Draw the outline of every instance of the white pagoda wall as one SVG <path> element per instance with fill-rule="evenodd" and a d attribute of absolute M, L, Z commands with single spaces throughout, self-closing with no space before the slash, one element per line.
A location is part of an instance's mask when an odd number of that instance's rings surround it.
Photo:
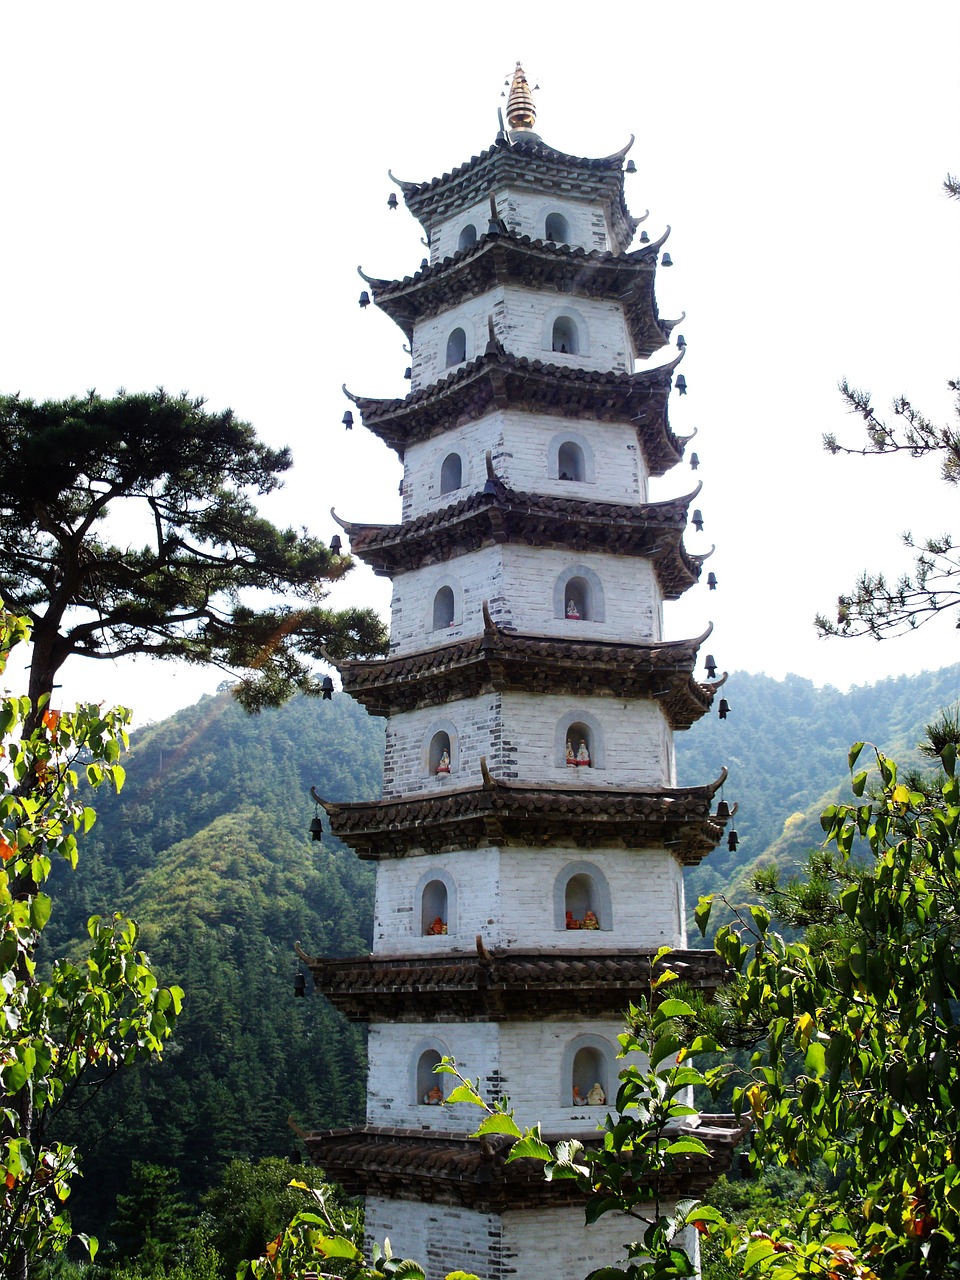
<path fill-rule="evenodd" d="M 577 368 L 625 373 L 633 371 L 633 353 L 621 304 L 560 294 L 553 290 L 539 291 L 510 286 L 500 286 L 415 324 L 413 335 L 412 391 L 417 391 L 440 380 L 459 366 L 447 366 L 447 339 L 454 330 L 461 327 L 466 337 L 465 362 L 483 354 L 489 338 L 489 317 L 493 317 L 495 334 L 511 355 Z M 553 321 L 563 314 L 577 321 L 579 353 L 565 353 L 552 350 Z"/>
<path fill-rule="evenodd" d="M 649 560 L 596 553 L 575 554 L 561 549 L 535 548 L 509 544 L 483 548 L 452 560 L 403 573 L 394 579 L 391 607 L 391 656 L 397 656 L 483 632 L 482 601 L 488 599 L 493 620 L 520 631 L 565 638 L 591 640 L 649 641 L 662 639 L 662 600 L 653 567 Z M 562 572 L 583 567 L 600 579 L 604 600 L 604 619 L 573 621 L 557 616 L 554 597 L 555 585 Z M 450 585 L 458 604 L 453 626 L 433 631 L 433 601 L 443 585 Z"/>
<path fill-rule="evenodd" d="M 619 700 L 613 697 L 490 693 L 391 716 L 387 721 L 383 797 L 436 793 L 480 780 L 480 758 L 484 756 L 495 777 L 582 787 L 658 787 L 670 785 L 670 731 L 659 705 L 654 700 Z M 593 732 L 590 767 L 569 767 L 565 760 L 566 728 L 572 721 L 587 724 Z M 447 732 L 451 745 L 451 773 L 431 774 L 428 749 L 436 732 Z"/>
<path fill-rule="evenodd" d="M 569 245 L 602 252 L 611 248 L 612 240 L 607 223 L 605 211 L 594 202 L 568 197 L 555 198 L 517 188 L 503 188 L 497 195 L 497 213 L 515 235 L 529 235 L 533 239 L 546 239 L 545 224 L 548 214 L 555 212 L 563 215 L 568 221 Z M 457 252 L 461 232 L 468 224 L 472 224 L 479 238 L 487 233 L 490 217 L 489 197 L 485 197 L 432 227 L 430 237 L 430 263 L 434 265 Z"/>
<path fill-rule="evenodd" d="M 540 1122 L 543 1133 L 593 1134 L 614 1103 L 618 1073 L 633 1060 L 643 1067 L 642 1058 L 617 1059 L 617 1037 L 623 1030 L 623 1018 L 564 1021 L 443 1023 L 372 1023 L 368 1040 L 367 1124 L 419 1129 L 424 1125 L 437 1132 L 473 1133 L 484 1116 L 473 1104 L 430 1105 L 418 1098 L 417 1065 L 422 1054 L 430 1050 L 455 1059 L 462 1076 L 481 1083 L 481 1092 L 489 1101 L 507 1094 L 517 1122 L 523 1128 Z M 605 1105 L 572 1105 L 572 1054 L 587 1041 L 604 1053 L 606 1079 L 601 1081 L 609 1100 Z M 441 1084 L 446 1094 L 457 1084 L 455 1077 L 430 1075 L 430 1084 Z"/>
<path fill-rule="evenodd" d="M 499 411 L 407 448 L 404 460 L 403 520 L 407 521 L 452 504 L 483 488 L 486 478 L 485 453 L 490 450 L 495 472 L 507 485 L 519 491 L 602 502 L 639 503 L 648 500 L 648 478 L 633 425 L 626 423 L 603 423 L 587 419 L 572 421 L 559 415 Z M 561 481 L 550 459 L 563 439 L 579 443 L 588 457 L 593 479 L 582 481 Z M 461 487 L 445 494 L 440 491 L 440 473 L 443 460 L 452 452 L 460 453 L 462 478 Z"/>
<path fill-rule="evenodd" d="M 480 933 L 489 949 L 596 951 L 627 951 L 686 946 L 683 870 L 666 849 L 629 850 L 610 848 L 590 849 L 493 847 L 381 861 L 377 867 L 373 952 L 388 955 L 475 954 L 475 937 Z M 610 913 L 599 912 L 601 930 L 568 930 L 560 925 L 555 905 L 556 884 L 571 866 L 594 865 L 609 889 Z M 449 934 L 423 937 L 421 904 L 424 886 L 438 877 L 452 885 Z"/>
<path fill-rule="evenodd" d="M 590 1271 L 622 1261 L 627 1244 L 642 1235 L 643 1223 L 624 1215 L 610 1213 L 591 1226 L 585 1226 L 583 1211 L 576 1207 L 528 1209 L 492 1214 L 445 1206 L 367 1197 L 365 1222 L 368 1244 L 389 1237 L 396 1256 L 414 1257 L 425 1267 L 427 1280 L 440 1280 L 454 1268 L 480 1275 L 485 1280 L 582 1280 Z M 689 1229 L 677 1238 L 692 1259 L 700 1256 L 696 1232 Z M 664 1202 L 662 1211 L 670 1215 L 676 1206 Z"/>

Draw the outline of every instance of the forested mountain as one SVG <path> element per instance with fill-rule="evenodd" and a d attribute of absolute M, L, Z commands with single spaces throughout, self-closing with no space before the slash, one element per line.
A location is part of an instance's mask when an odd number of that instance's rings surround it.
<path fill-rule="evenodd" d="M 69 1116 L 64 1134 L 82 1137 L 85 1177 L 72 1201 L 77 1228 L 102 1229 L 134 1159 L 179 1167 L 185 1192 L 193 1197 L 214 1182 L 230 1157 L 290 1154 L 289 1114 L 308 1129 L 350 1123 L 361 1117 L 365 1069 L 361 1031 L 345 1024 L 321 998 L 294 1000 L 295 940 L 320 955 L 356 955 L 370 948 L 374 871 L 325 832 L 322 843 L 310 842 L 310 786 L 339 801 L 378 795 L 384 726 L 344 696 L 327 702 L 299 700 L 250 718 L 224 692 L 136 734 L 126 762 L 128 781 L 120 797 L 98 796 L 99 821 L 82 846 L 79 872 L 59 871 L 51 929 L 62 947 L 81 935 L 88 915 L 120 910 L 140 921 L 143 945 L 166 980 L 186 990 L 185 1010 L 163 1064 L 115 1080 L 83 1112 Z M 681 785 L 715 779 L 724 763 L 730 770 L 724 798 L 741 806 L 735 822 L 742 843 L 735 854 L 722 845 L 690 878 L 689 895 L 733 885 L 744 867 L 770 850 L 793 855 L 819 840 L 818 810 L 844 782 L 848 745 L 861 737 L 912 759 L 925 724 L 959 696 L 960 666 L 841 693 L 793 675 L 780 682 L 761 675 L 733 674 L 724 690 L 732 711 L 723 722 L 713 713 L 676 741 Z"/>

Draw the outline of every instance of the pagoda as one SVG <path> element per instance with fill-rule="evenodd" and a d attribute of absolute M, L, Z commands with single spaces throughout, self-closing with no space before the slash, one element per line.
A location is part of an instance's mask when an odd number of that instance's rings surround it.
<path fill-rule="evenodd" d="M 404 461 L 402 522 L 390 526 L 340 522 L 356 555 L 393 582 L 390 652 L 383 660 L 340 663 L 343 689 L 387 722 L 383 795 L 370 803 L 340 803 L 318 796 L 334 832 L 377 869 L 373 952 L 359 959 L 309 960 L 315 985 L 350 1019 L 369 1023 L 367 1113 L 364 1127 L 305 1135 L 310 1152 L 331 1178 L 365 1197 L 367 1232 L 424 1265 L 431 1280 L 459 1267 L 489 1280 L 580 1280 L 592 1268 L 619 1260 L 638 1224 L 611 1214 L 587 1228 L 573 1182 L 547 1183 L 537 1162 L 504 1163 L 504 1143 L 470 1137 L 483 1117 L 467 1104 L 443 1105 L 452 1079 L 433 1070 L 448 1055 L 493 1099 L 506 1095 L 521 1127 L 540 1122 L 545 1137 L 594 1141 L 618 1082 L 617 1040 L 626 1006 L 648 992 L 653 956 L 665 944 L 688 983 L 712 989 L 724 976 L 715 954 L 685 949 L 684 867 L 697 864 L 723 836 L 717 781 L 677 788 L 672 736 L 709 711 L 717 685 L 694 678 L 701 637 L 665 641 L 661 608 L 698 582 L 702 561 L 682 543 L 693 493 L 652 503 L 647 483 L 680 463 L 686 444 L 668 425 L 668 400 L 680 358 L 646 368 L 675 325 L 658 316 L 653 284 L 664 236 L 629 249 L 638 225 L 623 196 L 626 148 L 601 160 L 576 157 L 548 146 L 536 133 L 533 96 L 518 63 L 500 130 L 491 148 L 431 182 L 398 184 L 408 208 L 424 227 L 431 256 L 416 274 L 395 282 L 364 276 L 372 300 L 400 326 L 412 348 L 410 394 L 390 401 L 352 396 L 362 422 Z M 727 1165 L 741 1131 L 722 1117 L 701 1117 L 697 1132 L 711 1155 L 686 1157 L 673 1179 L 676 1196 L 701 1194 Z"/>

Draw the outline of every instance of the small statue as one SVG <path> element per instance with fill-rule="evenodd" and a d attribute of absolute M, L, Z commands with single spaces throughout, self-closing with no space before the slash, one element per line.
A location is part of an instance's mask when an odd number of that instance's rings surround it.
<path fill-rule="evenodd" d="M 577 766 L 591 767 L 591 761 L 586 741 L 581 739 L 577 753 L 576 762 Z"/>
<path fill-rule="evenodd" d="M 426 1105 L 440 1105 L 443 1100 L 443 1094 L 440 1085 L 435 1085 L 423 1096 L 423 1103 Z"/>
<path fill-rule="evenodd" d="M 599 930 L 600 926 L 597 918 L 594 912 L 588 909 L 583 919 L 580 923 L 579 927 L 586 930 Z"/>
<path fill-rule="evenodd" d="M 588 1092 L 586 1100 L 587 1105 L 596 1106 L 604 1105 L 607 1101 L 603 1090 L 598 1081 Z"/>
<path fill-rule="evenodd" d="M 565 750 L 566 754 L 566 765 L 569 767 L 576 767 L 578 763 L 576 754 L 573 747 L 571 739 L 568 736 L 566 740 L 566 746 Z"/>
<path fill-rule="evenodd" d="M 445 748 L 441 753 L 436 770 L 437 775 L 450 773 L 450 754 Z"/>
<path fill-rule="evenodd" d="M 581 615 L 575 601 L 572 597 L 567 601 L 566 608 L 566 618 L 570 620 L 581 620 Z"/>
<path fill-rule="evenodd" d="M 565 926 L 567 930 L 578 929 L 582 927 L 581 922 L 574 918 L 572 911 L 567 910 L 565 914 Z"/>
<path fill-rule="evenodd" d="M 427 934 L 431 936 L 443 935 L 447 934 L 447 926 L 445 921 L 438 915 L 428 927 Z"/>
<path fill-rule="evenodd" d="M 585 1100 L 581 1094 L 577 1085 L 574 1083 L 572 1092 L 573 1104 L 575 1106 L 579 1106 L 586 1105 Z"/>

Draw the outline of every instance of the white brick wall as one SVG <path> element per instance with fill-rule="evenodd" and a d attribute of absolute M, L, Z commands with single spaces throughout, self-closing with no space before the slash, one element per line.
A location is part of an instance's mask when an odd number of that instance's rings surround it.
<path fill-rule="evenodd" d="M 484 352 L 489 336 L 488 318 L 492 315 L 496 335 L 511 354 L 579 368 L 633 372 L 633 355 L 621 304 L 561 295 L 554 290 L 537 291 L 499 286 L 442 313 L 416 323 L 413 333 L 412 391 L 434 384 L 447 374 L 447 338 L 458 327 L 466 334 L 466 361 L 473 359 Z M 566 354 L 552 351 L 552 323 L 561 313 L 575 318 L 580 332 L 580 354 Z"/>
<path fill-rule="evenodd" d="M 669 781 L 670 733 L 658 704 L 650 700 L 623 701 L 612 698 L 494 693 L 391 716 L 387 724 L 384 777 L 384 796 L 438 792 L 480 779 L 480 759 L 483 755 L 495 777 L 592 786 L 664 786 Z M 591 768 L 568 768 L 563 750 L 570 720 L 587 725 L 594 734 Z M 453 770 L 448 774 L 430 775 L 428 750 L 434 733 L 444 731 L 450 739 Z"/>
<path fill-rule="evenodd" d="M 482 1280 L 583 1280 L 583 1275 L 602 1266 L 622 1263 L 627 1245 L 643 1234 L 643 1224 L 626 1215 L 608 1214 L 591 1226 L 585 1225 L 583 1210 L 577 1207 L 531 1209 L 494 1215 L 458 1208 L 371 1197 L 366 1198 L 365 1221 L 368 1245 L 389 1238 L 395 1256 L 413 1258 L 423 1264 L 428 1280 L 440 1280 L 455 1268 L 479 1275 Z M 693 1257 L 697 1256 L 696 1232 L 688 1232 L 680 1240 Z M 668 1215 L 674 1211 L 673 1203 L 662 1203 L 661 1211 Z"/>
<path fill-rule="evenodd" d="M 373 942 L 374 953 L 388 955 L 475 954 L 475 936 L 480 933 L 489 949 L 554 949 L 591 952 L 685 946 L 685 915 L 682 870 L 667 849 L 642 850 L 502 847 L 407 857 L 378 864 Z M 612 920 L 601 919 L 601 931 L 557 929 L 554 888 L 566 868 L 586 862 L 596 865 L 609 886 Z M 439 871 L 452 878 L 456 896 L 456 929 L 444 936 L 423 936 L 418 887 Z"/>
<path fill-rule="evenodd" d="M 403 519 L 408 520 L 453 503 L 483 488 L 486 478 L 485 453 L 490 450 L 495 472 L 509 486 L 520 491 L 606 502 L 643 502 L 647 500 L 647 475 L 633 426 L 625 423 L 603 423 L 587 420 L 575 422 L 557 415 L 497 411 L 476 422 L 467 422 L 431 439 L 408 447 L 405 457 Z M 549 458 L 552 446 L 564 439 L 576 440 L 593 458 L 593 482 L 570 482 L 550 475 Z M 440 472 L 443 459 L 451 452 L 460 453 L 462 468 L 462 488 L 444 495 L 440 491 Z"/>
<path fill-rule="evenodd" d="M 659 589 L 650 561 L 595 552 L 579 556 L 560 550 L 507 545 L 484 548 L 451 561 L 400 574 L 394 579 L 391 615 L 391 654 L 404 654 L 463 637 L 483 633 L 482 600 L 488 599 L 495 620 L 518 631 L 566 637 L 631 641 L 661 639 L 661 606 Z M 584 566 L 599 577 L 604 593 L 605 621 L 574 621 L 554 616 L 554 584 L 561 573 L 573 566 Z M 462 621 L 437 633 L 432 630 L 433 600 L 440 586 L 454 577 L 462 593 Z"/>
<path fill-rule="evenodd" d="M 622 1018 L 585 1023 L 552 1021 L 499 1023 L 371 1024 L 368 1045 L 367 1120 L 368 1124 L 467 1132 L 476 1130 L 483 1113 L 467 1102 L 440 1106 L 417 1102 L 416 1065 L 421 1054 L 429 1049 L 454 1058 L 462 1075 L 480 1083 L 480 1092 L 488 1101 L 506 1095 L 521 1128 L 540 1122 L 544 1132 L 592 1133 L 603 1120 L 616 1094 L 617 1074 L 631 1059 L 616 1059 Z M 571 1080 L 564 1078 L 564 1057 L 569 1045 L 585 1033 L 607 1042 L 610 1063 L 609 1106 L 573 1106 L 571 1099 Z M 457 1082 L 453 1077 L 429 1077 L 446 1081 L 445 1093 Z"/>
<path fill-rule="evenodd" d="M 556 211 L 567 219 L 571 246 L 603 251 L 607 250 L 611 243 L 604 210 L 594 202 L 572 197 L 545 200 L 538 194 L 520 189 L 505 189 L 497 194 L 497 214 L 515 234 L 528 235 L 533 239 L 545 239 L 545 222 L 548 214 Z M 454 217 L 432 226 L 430 237 L 430 262 L 434 265 L 457 251 L 461 230 L 469 223 L 473 224 L 479 237 L 487 233 L 490 216 L 489 198 L 467 207 Z"/>

